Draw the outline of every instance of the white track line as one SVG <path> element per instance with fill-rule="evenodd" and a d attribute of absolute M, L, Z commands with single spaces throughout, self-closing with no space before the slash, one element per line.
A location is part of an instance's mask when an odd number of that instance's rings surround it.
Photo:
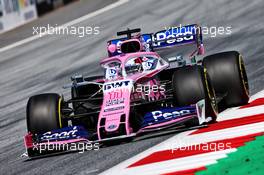
<path fill-rule="evenodd" d="M 219 114 L 217 121 L 224 121 L 224 120 L 240 118 L 246 117 L 259 114 L 264 114 L 264 105 L 259 105 L 261 106 L 256 106 L 247 108 L 232 110 L 231 110 L 227 113 Z"/>
<path fill-rule="evenodd" d="M 212 131 L 193 135 L 189 135 L 184 137 L 176 135 L 172 137 L 157 148 L 156 147 L 155 152 L 165 150 L 170 150 L 174 148 L 185 147 L 192 145 L 195 145 L 203 143 L 212 142 L 218 140 L 222 140 L 229 139 L 237 137 L 249 135 L 257 133 L 264 132 L 264 122 L 260 122 L 258 123 L 250 124 L 219 130 Z"/>
<path fill-rule="evenodd" d="M 169 160 L 140 166 L 127 169 L 122 169 L 118 170 L 118 174 L 127 175 L 143 174 L 146 175 L 155 175 L 164 174 L 170 172 L 174 172 L 189 169 L 198 168 L 206 165 L 213 164 L 217 163 L 216 159 L 226 158 L 228 153 L 234 152 L 238 149 L 233 148 L 235 149 L 231 149 L 215 152 L 213 152 L 196 155 L 190 157 L 186 157 L 174 159 Z M 110 174 L 116 174 L 117 172 L 107 172 Z"/>
<path fill-rule="evenodd" d="M 86 15 L 69 22 L 57 27 L 56 28 L 55 30 L 59 28 L 67 27 L 70 26 L 74 25 L 91 18 L 101 14 L 105 12 L 115 8 L 126 3 L 130 1 L 131 0 L 120 0 L 116 2 L 100 9 Z M 2 48 L 0 48 L 0 53 L 14 48 L 19 46 L 30 42 L 36 40 L 48 34 L 48 32 L 41 34 L 41 36 L 39 35 L 35 35 L 28 38 L 22 40 L 9 45 Z"/>
<path fill-rule="evenodd" d="M 169 139 L 143 152 L 136 156 L 125 161 L 106 171 L 101 173 L 101 175 L 117 174 L 128 175 L 140 174 L 149 175 L 153 175 L 184 170 L 196 168 L 216 163 L 218 159 L 225 158 L 228 153 L 234 152 L 238 149 L 234 148 L 225 150 L 206 153 L 185 157 L 168 160 L 163 161 L 129 168 L 126 167 L 145 157 L 155 152 L 165 150 L 169 150 L 173 148 L 179 147 L 178 143 L 181 142 L 181 147 L 191 145 L 203 143 L 210 142 L 217 140 L 227 139 L 236 137 L 248 135 L 264 131 L 264 122 L 260 122 L 262 123 L 258 123 L 227 129 L 194 135 L 184 136 L 185 134 L 180 135 L 176 135 Z"/>

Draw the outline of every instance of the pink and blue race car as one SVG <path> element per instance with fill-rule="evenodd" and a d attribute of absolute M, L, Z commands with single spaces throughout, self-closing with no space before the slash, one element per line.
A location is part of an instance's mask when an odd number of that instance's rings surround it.
<path fill-rule="evenodd" d="M 107 49 L 109 57 L 104 59 L 100 63 L 104 71 L 104 76 L 87 77 L 80 75 L 73 76 L 71 84 L 64 87 L 71 89 L 71 99 L 65 100 L 63 96 L 54 93 L 37 95 L 30 97 L 27 106 L 27 123 L 28 133 L 24 138 L 29 157 L 40 155 L 34 148 L 49 144 L 55 144 L 59 145 L 86 142 L 108 143 L 114 140 L 121 140 L 164 129 L 169 130 L 183 128 L 191 128 L 216 122 L 218 112 L 230 107 L 242 105 L 248 103 L 249 97 L 249 91 L 246 71 L 241 55 L 236 51 L 224 52 L 202 57 L 205 51 L 202 38 L 201 29 L 198 25 L 189 25 L 184 27 L 172 28 L 149 34 L 141 34 L 139 29 L 135 29 L 118 32 L 117 35 L 126 35 L 125 37 L 108 41 Z M 166 59 L 160 55 L 167 51 L 174 56 Z"/>

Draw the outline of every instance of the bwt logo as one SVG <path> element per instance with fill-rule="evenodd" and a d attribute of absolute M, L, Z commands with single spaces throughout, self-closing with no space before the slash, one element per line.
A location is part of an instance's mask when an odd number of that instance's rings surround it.
<path fill-rule="evenodd" d="M 155 120 L 155 121 L 159 121 L 161 119 L 165 119 L 167 120 L 172 119 L 183 116 L 190 114 L 191 114 L 191 111 L 189 110 L 183 110 L 179 111 L 168 112 L 158 111 L 154 111 L 153 110 L 152 115 Z"/>
<path fill-rule="evenodd" d="M 127 81 L 118 81 L 104 84 L 104 90 L 109 90 L 118 88 L 125 87 L 129 85 L 131 81 L 129 80 L 125 80 Z"/>

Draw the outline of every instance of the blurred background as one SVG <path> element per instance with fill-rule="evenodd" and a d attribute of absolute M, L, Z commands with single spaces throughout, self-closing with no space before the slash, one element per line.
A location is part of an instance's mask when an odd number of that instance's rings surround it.
<path fill-rule="evenodd" d="M 0 0 L 0 33 L 2 33 L 9 30 L 24 24 L 38 18 L 38 17 L 43 15 L 53 10 L 68 4 L 74 1 L 75 0 Z"/>

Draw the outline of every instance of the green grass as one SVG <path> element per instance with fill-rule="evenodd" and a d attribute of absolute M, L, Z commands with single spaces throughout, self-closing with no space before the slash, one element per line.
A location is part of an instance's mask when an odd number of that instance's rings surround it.
<path fill-rule="evenodd" d="M 197 175 L 264 175 L 264 136 L 257 136 L 255 141 L 248 142 L 244 145 L 246 146 L 239 147 L 237 151 L 232 153 L 228 154 L 228 157 L 223 159 L 218 160 L 218 163 L 205 167 L 208 169 L 206 170 L 195 173 Z"/>

